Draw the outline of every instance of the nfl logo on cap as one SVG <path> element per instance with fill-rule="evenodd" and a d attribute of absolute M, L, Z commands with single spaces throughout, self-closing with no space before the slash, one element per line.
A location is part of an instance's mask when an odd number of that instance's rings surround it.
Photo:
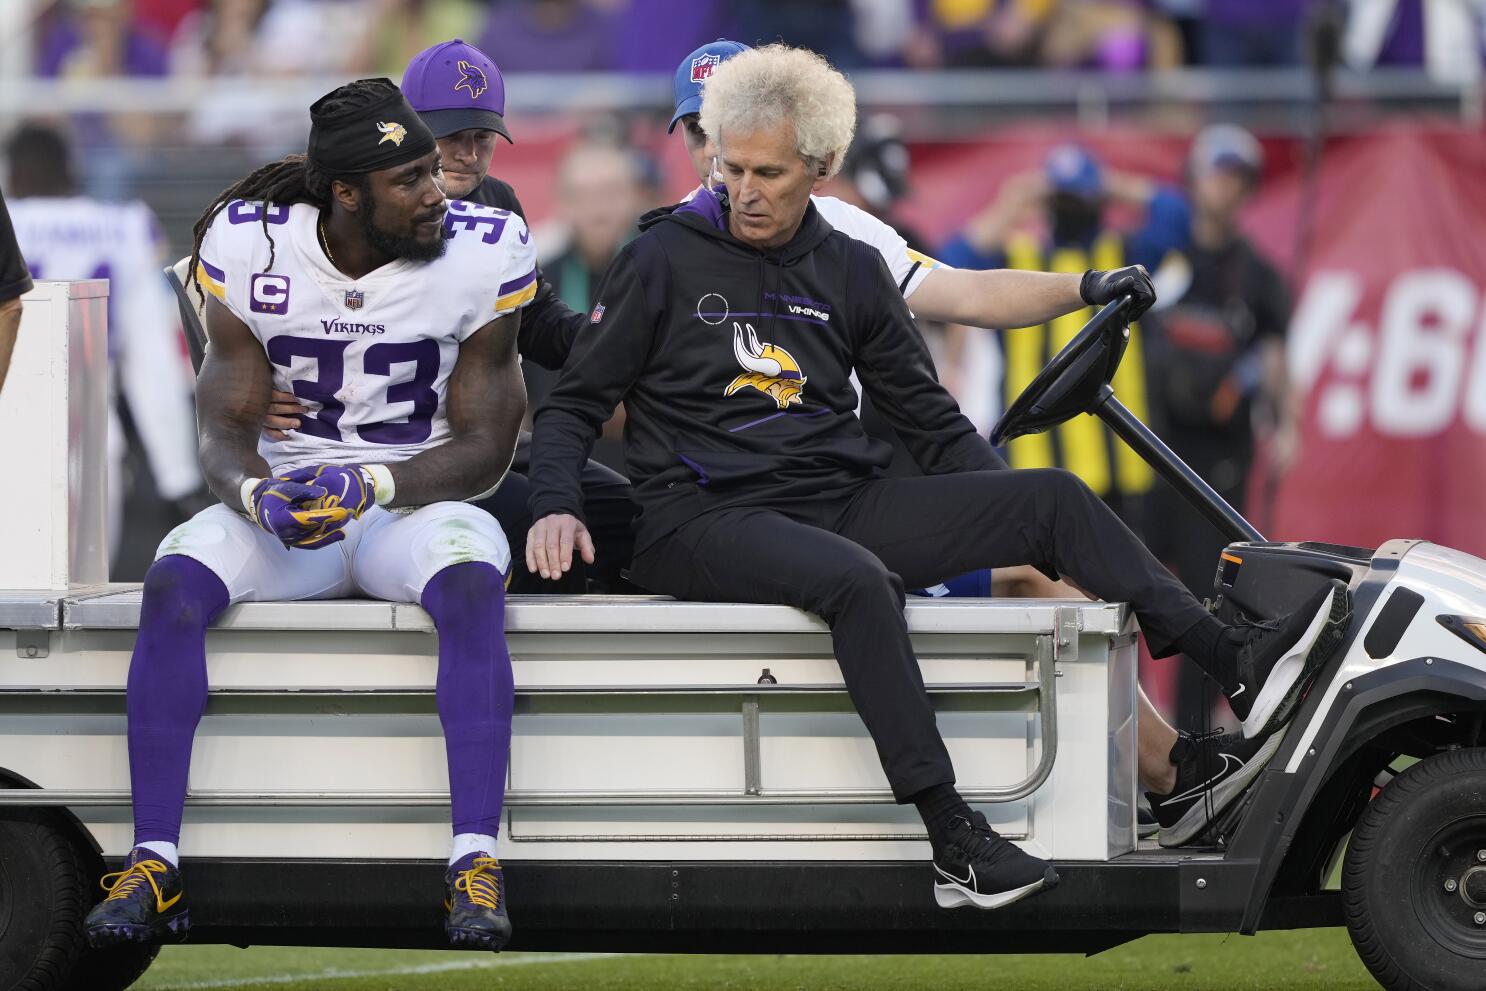
<path fill-rule="evenodd" d="M 344 301 L 346 308 L 353 311 L 362 309 L 364 302 L 364 292 L 359 290 L 352 289 L 346 291 Z"/>
<path fill-rule="evenodd" d="M 721 57 L 717 54 L 705 54 L 691 61 L 691 81 L 698 84 L 703 82 L 721 62 Z"/>

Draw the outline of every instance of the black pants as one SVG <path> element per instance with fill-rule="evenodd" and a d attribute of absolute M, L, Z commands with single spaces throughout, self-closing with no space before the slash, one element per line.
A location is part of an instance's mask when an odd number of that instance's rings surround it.
<path fill-rule="evenodd" d="M 594 461 L 587 461 L 581 476 L 585 522 L 595 543 L 595 563 L 588 567 L 577 557 L 571 570 L 557 580 L 546 580 L 528 571 L 525 562 L 525 539 L 533 522 L 528 508 L 529 484 L 527 476 L 531 435 L 522 433 L 510 471 L 494 494 L 476 503 L 497 519 L 511 544 L 513 568 L 509 590 L 514 593 L 568 593 L 633 591 L 620 573 L 629 566 L 633 548 L 632 522 L 637 510 L 632 487 L 624 476 Z"/>
<path fill-rule="evenodd" d="M 1133 605 L 1155 655 L 1171 653 L 1179 636 L 1211 617 L 1102 501 L 1071 473 L 1058 469 L 981 472 L 872 481 L 801 504 L 722 509 L 696 518 L 636 555 L 634 580 L 648 589 L 686 599 L 780 603 L 814 612 L 830 625 L 835 653 L 851 697 L 872 736 L 895 796 L 901 801 L 930 786 L 955 780 L 912 649 L 903 612 L 905 588 L 928 586 L 976 568 L 1031 564 L 1049 574 L 1067 576 L 1092 595 Z"/>

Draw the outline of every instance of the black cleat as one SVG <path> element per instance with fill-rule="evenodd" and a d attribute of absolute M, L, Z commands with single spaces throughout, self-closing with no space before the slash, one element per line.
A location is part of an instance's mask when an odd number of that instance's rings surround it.
<path fill-rule="evenodd" d="M 935 856 L 935 900 L 941 908 L 951 908 L 969 905 L 984 909 L 1002 908 L 1058 883 L 1058 876 L 1051 864 L 1031 856 L 997 834 L 988 824 L 983 813 L 974 812 L 971 819 L 957 815 L 949 828 L 946 840 Z"/>
<path fill-rule="evenodd" d="M 451 944 L 457 947 L 488 950 L 499 952 L 509 942 L 512 930 L 506 907 L 506 893 L 503 872 L 496 858 L 474 853 L 461 858 L 446 871 L 447 894 L 444 905 L 447 911 L 446 930 Z"/>
<path fill-rule="evenodd" d="M 1245 641 L 1238 651 L 1238 688 L 1227 698 L 1235 714 L 1243 721 L 1243 735 L 1250 739 L 1268 736 L 1286 723 L 1323 663 L 1341 642 L 1351 613 L 1350 598 L 1345 582 L 1333 579 L 1288 617 L 1273 622 L 1243 626 Z"/>
<path fill-rule="evenodd" d="M 179 942 L 186 938 L 190 925 L 180 872 L 152 851 L 137 847 L 130 852 L 125 870 L 104 876 L 100 882 L 108 896 L 88 913 L 84 924 L 89 943 L 96 948 L 132 943 Z"/>
<path fill-rule="evenodd" d="M 1164 847 L 1182 846 L 1201 835 L 1211 822 L 1237 798 L 1259 773 L 1278 749 L 1284 733 L 1275 733 L 1266 738 L 1250 740 L 1239 734 L 1224 735 L 1220 731 L 1202 736 L 1181 733 L 1171 752 L 1171 761 L 1177 766 L 1176 785 L 1169 795 L 1145 794 L 1160 826 L 1159 844 Z"/>

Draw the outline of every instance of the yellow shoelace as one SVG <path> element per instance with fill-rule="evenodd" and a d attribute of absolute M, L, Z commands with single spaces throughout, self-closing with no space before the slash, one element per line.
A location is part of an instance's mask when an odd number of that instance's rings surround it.
<path fill-rule="evenodd" d="M 119 900 L 127 898 L 145 883 L 154 891 L 158 911 L 165 911 L 181 897 L 179 893 L 167 903 L 164 899 L 154 875 L 166 873 L 168 867 L 159 860 L 149 859 L 140 861 L 123 871 L 105 875 L 100 881 L 101 888 L 109 893 L 107 900 Z"/>
<path fill-rule="evenodd" d="M 460 872 L 455 882 L 455 890 L 466 892 L 474 904 L 493 910 L 498 909 L 499 888 L 497 878 L 490 871 L 500 868 L 496 858 L 478 857 L 473 862 L 473 868 Z"/>

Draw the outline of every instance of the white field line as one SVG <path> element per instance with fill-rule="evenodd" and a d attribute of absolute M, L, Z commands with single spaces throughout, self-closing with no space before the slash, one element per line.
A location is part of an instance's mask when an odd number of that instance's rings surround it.
<path fill-rule="evenodd" d="M 517 957 L 492 956 L 488 959 L 460 960 L 391 968 L 362 970 L 332 969 L 299 975 L 282 974 L 227 980 L 216 980 L 160 985 L 155 991 L 205 991 L 209 989 L 285 985 L 292 985 L 317 980 L 366 978 L 417 975 L 518 966 L 566 963 L 605 958 L 619 955 L 610 953 L 544 953 L 540 955 Z"/>

